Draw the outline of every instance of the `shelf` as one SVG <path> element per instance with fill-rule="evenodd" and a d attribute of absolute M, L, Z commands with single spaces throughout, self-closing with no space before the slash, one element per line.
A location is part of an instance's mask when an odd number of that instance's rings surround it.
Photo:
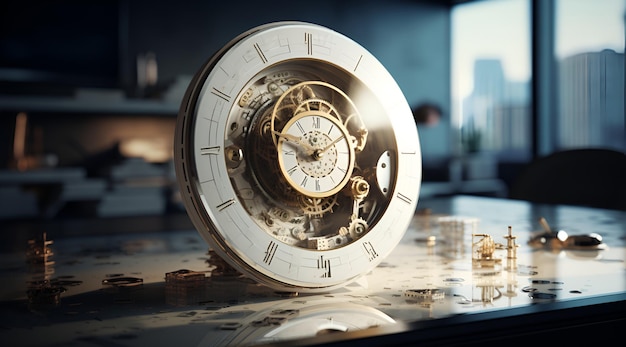
<path fill-rule="evenodd" d="M 113 100 L 89 98 L 55 97 L 14 96 L 4 95 L 0 95 L 0 111 L 29 112 L 66 113 L 113 114 L 161 115 L 164 116 L 175 116 L 178 114 L 180 103 L 169 101 L 121 98 Z"/>

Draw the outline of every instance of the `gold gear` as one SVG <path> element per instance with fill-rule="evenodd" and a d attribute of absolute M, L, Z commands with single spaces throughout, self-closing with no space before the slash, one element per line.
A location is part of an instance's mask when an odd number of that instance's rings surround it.
<path fill-rule="evenodd" d="M 357 218 L 350 222 L 348 229 L 348 233 L 352 239 L 356 239 L 366 234 L 369 228 L 367 222 L 361 218 Z"/>
<path fill-rule="evenodd" d="M 334 195 L 328 197 L 316 198 L 303 195 L 299 195 L 298 200 L 302 212 L 308 216 L 314 217 L 321 216 L 328 212 L 332 212 L 333 207 L 337 204 L 336 200 L 338 196 Z"/>

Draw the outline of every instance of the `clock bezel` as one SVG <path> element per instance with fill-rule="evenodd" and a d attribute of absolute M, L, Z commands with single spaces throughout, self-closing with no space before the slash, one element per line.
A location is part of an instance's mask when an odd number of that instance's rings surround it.
<path fill-rule="evenodd" d="M 378 60 L 356 42 L 326 27 L 302 22 L 277 22 L 254 28 L 232 40 L 212 57 L 193 78 L 181 104 L 176 128 L 175 147 L 175 167 L 182 200 L 193 224 L 207 242 L 224 260 L 247 276 L 278 290 L 308 292 L 321 292 L 344 286 L 369 272 L 387 256 L 402 238 L 415 210 L 421 182 L 421 156 L 416 126 L 413 122 L 408 104 L 396 82 Z M 396 182 L 391 190 L 387 208 L 376 225 L 356 242 L 342 247 L 324 251 L 305 249 L 282 244 L 257 226 L 237 200 L 237 195 L 229 181 L 226 165 L 222 155 L 205 154 L 213 148 L 223 149 L 229 111 L 241 90 L 258 72 L 270 66 L 295 59 L 307 59 L 322 64 L 332 64 L 350 72 L 378 96 L 389 116 L 396 114 L 404 115 L 390 121 L 396 140 L 393 162 L 397 163 Z M 278 41 L 286 38 L 291 45 L 287 56 L 278 57 L 263 54 L 264 45 L 274 44 L 271 38 Z M 229 68 L 238 75 L 236 81 L 215 77 Z M 217 119 L 204 119 L 210 110 L 225 109 Z M 245 57 L 252 59 L 246 66 L 236 65 L 234 57 Z M 337 51 L 329 53 L 320 49 L 317 54 L 315 39 L 319 45 L 331 46 Z M 332 276 L 324 276 L 328 270 L 325 265 L 332 265 Z M 305 36 L 304 43 L 291 43 Z"/>

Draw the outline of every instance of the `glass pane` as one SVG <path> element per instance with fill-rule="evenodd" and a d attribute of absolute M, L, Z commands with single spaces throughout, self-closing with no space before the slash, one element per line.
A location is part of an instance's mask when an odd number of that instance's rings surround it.
<path fill-rule="evenodd" d="M 607 147 L 620 150 L 626 150 L 625 132 L 624 89 L 625 64 L 624 59 L 624 24 L 626 12 L 626 0 L 604 0 L 600 1 L 582 0 L 557 0 L 556 5 L 555 32 L 555 51 L 558 69 L 558 80 L 557 87 L 558 103 L 557 132 L 556 136 L 558 149 L 581 147 Z"/>
<path fill-rule="evenodd" d="M 452 11 L 452 101 L 453 123 L 459 135 L 458 151 L 462 154 L 482 152 L 507 161 L 525 161 L 530 158 L 532 138 L 531 132 L 530 105 L 531 54 L 530 49 L 530 4 L 528 0 L 503 0 L 499 1 L 481 1 L 455 6 Z"/>

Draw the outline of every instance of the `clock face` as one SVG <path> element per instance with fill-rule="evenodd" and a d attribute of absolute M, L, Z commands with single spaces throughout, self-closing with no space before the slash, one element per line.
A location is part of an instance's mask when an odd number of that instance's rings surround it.
<path fill-rule="evenodd" d="M 304 105 L 295 108 L 288 108 L 287 116 L 289 119 L 280 132 L 273 132 L 275 138 L 276 148 L 281 177 L 298 193 L 306 197 L 323 198 L 331 196 L 339 192 L 351 178 L 355 159 L 355 143 L 352 136 L 342 123 L 341 114 L 334 112 L 332 108 L 323 106 L 314 99 L 305 101 Z M 323 82 L 307 81 L 290 88 L 281 98 L 294 93 L 298 93 L 304 89 L 310 90 L 314 87 L 325 86 Z M 277 106 L 284 105 L 279 102 Z"/>
<path fill-rule="evenodd" d="M 320 292 L 346 285 L 373 269 L 400 241 L 415 211 L 421 179 L 421 160 L 418 136 L 409 106 L 393 78 L 371 54 L 352 40 L 327 28 L 303 22 L 278 22 L 255 28 L 237 37 L 214 55 L 196 75 L 191 83 L 181 106 L 176 128 L 175 161 L 180 191 L 188 213 L 198 231 L 218 254 L 242 273 L 266 285 L 284 291 Z"/>

